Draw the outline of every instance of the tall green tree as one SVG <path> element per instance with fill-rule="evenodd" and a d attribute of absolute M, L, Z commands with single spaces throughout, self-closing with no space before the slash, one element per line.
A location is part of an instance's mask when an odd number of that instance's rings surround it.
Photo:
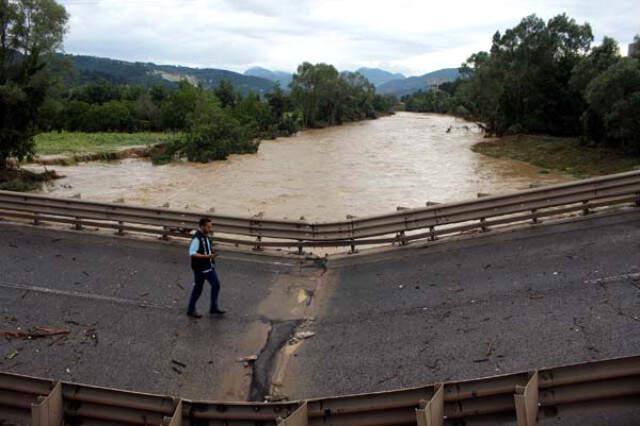
<path fill-rule="evenodd" d="M 313 127 L 322 123 L 335 124 L 335 114 L 337 107 L 337 99 L 339 80 L 339 72 L 331 65 L 320 63 L 315 65 L 308 62 L 305 62 L 298 67 L 290 85 L 293 100 L 297 107 L 301 110 L 303 123 L 303 127 Z"/>
<path fill-rule="evenodd" d="M 640 153 L 640 59 L 630 58 L 622 58 L 591 81 L 586 89 L 586 98 L 590 109 L 601 121 L 603 125 L 603 132 L 594 134 L 592 130 L 587 136 L 594 141 L 608 144 L 635 153 Z"/>
<path fill-rule="evenodd" d="M 46 70 L 46 56 L 61 47 L 68 17 L 65 8 L 54 0 L 0 0 L 0 169 L 5 168 L 9 157 L 23 158 L 33 154 L 33 137 L 36 132 L 38 111 L 45 100 L 51 79 Z"/>
<path fill-rule="evenodd" d="M 471 56 L 461 70 L 467 81 L 460 84 L 458 92 L 465 97 L 463 106 L 470 111 L 474 117 L 486 123 L 490 131 L 499 134 L 510 132 L 544 132 L 559 135 L 575 135 L 580 131 L 579 118 L 585 106 L 580 93 L 569 84 L 574 69 L 582 60 L 589 50 L 593 37 L 589 24 L 579 24 L 562 13 L 546 22 L 535 15 L 525 17 L 519 24 L 503 33 L 495 32 L 490 52 L 480 52 Z"/>
<path fill-rule="evenodd" d="M 230 107 L 234 107 L 237 103 L 238 99 L 238 95 L 230 81 L 226 80 L 222 80 L 215 89 L 214 92 L 216 96 L 219 100 L 222 107 L 225 108 Z"/>

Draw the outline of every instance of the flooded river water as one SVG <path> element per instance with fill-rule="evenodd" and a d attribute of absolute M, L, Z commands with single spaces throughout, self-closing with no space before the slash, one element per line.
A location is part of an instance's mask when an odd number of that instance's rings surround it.
<path fill-rule="evenodd" d="M 311 221 L 341 220 L 347 215 L 364 216 L 395 211 L 397 206 L 422 207 L 426 201 L 447 202 L 475 198 L 479 192 L 498 194 L 526 188 L 531 184 L 545 184 L 564 181 L 567 177 L 551 174 L 541 174 L 539 169 L 520 162 L 494 159 L 472 152 L 470 147 L 482 139 L 482 134 L 475 125 L 449 116 L 411 113 L 398 113 L 392 116 L 326 129 L 303 131 L 293 137 L 261 142 L 258 154 L 231 156 L 228 160 L 202 164 L 180 162 L 156 167 L 144 159 L 129 159 L 112 162 L 93 162 L 54 168 L 66 177 L 44 189 L 52 195 L 64 197 L 80 193 L 83 199 L 109 202 L 119 200 L 129 204 L 161 206 L 168 202 L 171 208 L 205 211 L 214 208 L 216 213 L 249 216 L 262 213 L 264 217 L 297 219 L 302 216 Z"/>

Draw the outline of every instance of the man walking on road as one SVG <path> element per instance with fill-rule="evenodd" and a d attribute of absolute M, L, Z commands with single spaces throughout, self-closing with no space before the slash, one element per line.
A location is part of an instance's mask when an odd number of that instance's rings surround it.
<path fill-rule="evenodd" d="M 213 226 L 210 218 L 202 218 L 199 222 L 199 229 L 195 234 L 191 242 L 189 249 L 189 253 L 191 260 L 191 266 L 194 272 L 194 286 L 191 295 L 188 308 L 187 315 L 192 318 L 200 318 L 203 316 L 196 311 L 196 304 L 203 290 L 204 282 L 206 279 L 211 286 L 210 314 L 223 314 L 226 312 L 218 308 L 218 297 L 220 289 L 220 283 L 215 268 L 215 258 L 217 255 L 212 249 L 212 244 L 209 236 L 213 230 Z"/>

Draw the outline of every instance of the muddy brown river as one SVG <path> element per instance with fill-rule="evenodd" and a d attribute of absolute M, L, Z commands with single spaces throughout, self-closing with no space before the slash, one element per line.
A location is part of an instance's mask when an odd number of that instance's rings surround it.
<path fill-rule="evenodd" d="M 479 192 L 497 194 L 528 188 L 530 184 L 548 184 L 568 180 L 562 175 L 542 174 L 538 168 L 520 162 L 494 159 L 472 152 L 472 145 L 483 139 L 481 132 L 474 124 L 448 116 L 402 112 L 388 117 L 325 129 L 302 131 L 294 137 L 263 141 L 257 154 L 231 156 L 228 160 L 202 164 L 181 162 L 156 167 L 144 159 L 129 159 L 112 162 L 89 162 L 55 169 L 66 177 L 47 187 L 44 191 L 56 196 L 67 197 L 80 193 L 83 199 L 109 202 L 121 200 L 128 204 L 159 206 L 169 203 L 171 208 L 205 211 L 214 208 L 216 213 L 250 216 L 262 213 L 264 217 L 297 219 L 303 216 L 308 220 L 321 221 L 344 219 L 346 215 L 364 216 L 395 211 L 397 206 L 422 207 L 426 201 L 447 202 L 475 198 Z"/>

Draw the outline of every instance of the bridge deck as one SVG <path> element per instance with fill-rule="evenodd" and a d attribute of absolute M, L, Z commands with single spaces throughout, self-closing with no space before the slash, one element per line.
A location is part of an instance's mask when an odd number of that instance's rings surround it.
<path fill-rule="evenodd" d="M 0 225 L 0 300 L 2 330 L 38 326 L 67 328 L 72 332 L 64 339 L 0 340 L 1 370 L 143 391 L 178 394 L 192 398 L 235 399 L 265 395 L 270 378 L 283 379 L 279 392 L 293 398 L 376 391 L 435 382 L 440 380 L 469 378 L 528 369 L 640 353 L 640 212 L 636 211 L 415 249 L 329 262 L 329 272 L 287 260 L 277 264 L 223 252 L 218 264 L 223 285 L 222 302 L 230 311 L 227 318 L 189 321 L 183 314 L 191 277 L 185 261 L 185 247 L 64 232 L 22 226 Z M 298 345 L 287 345 L 287 338 L 298 329 L 316 333 Z M 236 361 L 240 357 L 260 354 L 251 386 L 252 369 Z M 288 358 L 274 356 L 285 345 Z M 206 291 L 199 309 L 206 310 Z M 11 360 L 4 356 L 18 352 Z"/>

